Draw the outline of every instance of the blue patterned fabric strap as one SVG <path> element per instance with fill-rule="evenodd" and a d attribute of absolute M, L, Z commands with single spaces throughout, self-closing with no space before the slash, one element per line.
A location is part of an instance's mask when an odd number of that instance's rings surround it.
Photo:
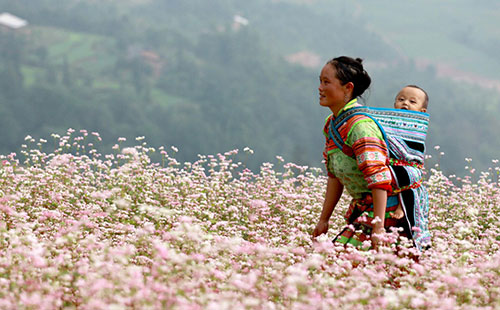
<path fill-rule="evenodd" d="M 420 112 L 399 109 L 377 108 L 368 108 L 370 112 L 379 122 L 384 128 L 388 142 L 388 147 L 391 153 L 391 157 L 409 162 L 417 162 L 423 164 L 425 157 L 425 142 L 428 128 L 429 118 L 429 114 Z"/>
<path fill-rule="evenodd" d="M 342 113 L 337 118 L 332 118 L 329 131 L 329 136 L 341 150 L 345 143 L 337 130 L 350 118 L 355 115 L 364 115 L 371 118 L 379 127 L 392 157 L 400 160 L 411 161 L 424 162 L 425 142 L 429 119 L 429 114 L 420 112 L 398 109 L 378 108 L 362 106 L 352 108 Z"/>
<path fill-rule="evenodd" d="M 334 124 L 337 123 L 335 118 L 332 117 L 331 122 L 329 128 L 329 137 L 335 144 L 340 150 L 343 150 L 345 143 L 337 129 L 338 127 Z M 346 120 L 345 118 L 344 122 Z"/>

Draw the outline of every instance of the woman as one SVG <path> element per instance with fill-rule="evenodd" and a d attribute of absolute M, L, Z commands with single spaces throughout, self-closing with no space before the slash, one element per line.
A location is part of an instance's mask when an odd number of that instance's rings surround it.
<path fill-rule="evenodd" d="M 378 234 L 384 233 L 384 229 L 393 226 L 398 226 L 398 220 L 391 218 L 389 214 L 395 210 L 398 204 L 397 196 L 390 196 L 392 179 L 390 170 L 387 165 L 388 159 L 387 147 L 384 141 L 382 133 L 376 123 L 367 116 L 360 115 L 352 117 L 338 130 L 348 150 L 340 150 L 328 136 L 330 120 L 355 107 L 360 106 L 357 102 L 357 98 L 361 96 L 371 83 L 371 79 L 363 67 L 361 59 L 342 56 L 331 60 L 324 66 L 321 72 L 319 89 L 320 105 L 330 108 L 333 114 L 328 117 L 325 126 L 326 145 L 324 154 L 328 172 L 328 179 L 326 193 L 320 218 L 313 233 L 313 238 L 327 232 L 329 219 L 345 188 L 353 199 L 345 216 L 349 225 L 339 234 L 335 240 L 345 244 L 349 243 L 360 247 L 363 242 L 371 240 L 372 247 L 376 248 L 379 242 Z M 352 156 L 347 155 L 350 151 Z"/>

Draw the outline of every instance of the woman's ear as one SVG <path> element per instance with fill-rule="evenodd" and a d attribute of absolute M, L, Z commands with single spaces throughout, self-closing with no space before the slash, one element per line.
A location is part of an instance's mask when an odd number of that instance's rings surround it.
<path fill-rule="evenodd" d="M 352 90 L 353 90 L 354 86 L 355 85 L 351 82 L 348 82 L 344 85 L 347 89 Z"/>
<path fill-rule="evenodd" d="M 347 92 L 347 94 L 351 95 L 352 93 L 354 88 L 354 84 L 351 82 L 347 82 L 347 83 L 343 85 Z"/>

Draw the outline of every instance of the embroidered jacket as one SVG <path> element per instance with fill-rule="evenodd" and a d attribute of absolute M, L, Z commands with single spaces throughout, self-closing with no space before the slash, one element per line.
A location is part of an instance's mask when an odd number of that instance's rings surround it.
<path fill-rule="evenodd" d="M 332 113 L 326 120 L 324 128 L 324 132 L 326 139 L 324 155 L 329 176 L 338 178 L 353 198 L 361 198 L 363 193 L 368 193 L 375 188 L 379 188 L 390 191 L 392 188 L 392 178 L 390 170 L 388 166 L 388 151 L 381 132 L 378 126 L 373 120 L 366 116 L 362 115 L 357 115 L 350 118 L 339 130 L 339 132 L 345 142 L 354 151 L 355 159 L 343 153 L 328 136 L 330 121 L 334 116 Z M 351 108 L 360 106 L 355 99 L 348 103 L 339 112 L 339 114 Z"/>

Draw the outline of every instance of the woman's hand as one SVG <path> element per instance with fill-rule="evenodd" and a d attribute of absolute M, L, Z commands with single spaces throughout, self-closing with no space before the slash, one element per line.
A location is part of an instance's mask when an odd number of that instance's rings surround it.
<path fill-rule="evenodd" d="M 385 231 L 384 230 L 385 214 L 387 202 L 387 191 L 380 189 L 376 188 L 372 190 L 373 204 L 374 214 L 374 218 L 371 223 L 373 228 L 371 235 L 372 245 L 374 249 L 377 249 L 381 242 L 380 238 L 376 235 L 381 234 Z"/>
<path fill-rule="evenodd" d="M 324 221 L 320 220 L 317 224 L 313 232 L 312 236 L 314 239 L 322 234 L 327 233 L 329 226 L 329 225 L 328 221 Z"/>
<path fill-rule="evenodd" d="M 371 236 L 372 248 L 376 250 L 378 250 L 379 245 L 383 244 L 382 243 L 381 235 L 385 232 L 385 229 L 379 225 L 375 225 L 372 231 Z"/>
<path fill-rule="evenodd" d="M 338 179 L 333 177 L 329 177 L 327 183 L 327 187 L 324 201 L 322 211 L 318 222 L 314 230 L 312 235 L 313 239 L 327 232 L 329 227 L 328 223 L 333 211 L 341 196 L 343 191 L 343 186 Z"/>

